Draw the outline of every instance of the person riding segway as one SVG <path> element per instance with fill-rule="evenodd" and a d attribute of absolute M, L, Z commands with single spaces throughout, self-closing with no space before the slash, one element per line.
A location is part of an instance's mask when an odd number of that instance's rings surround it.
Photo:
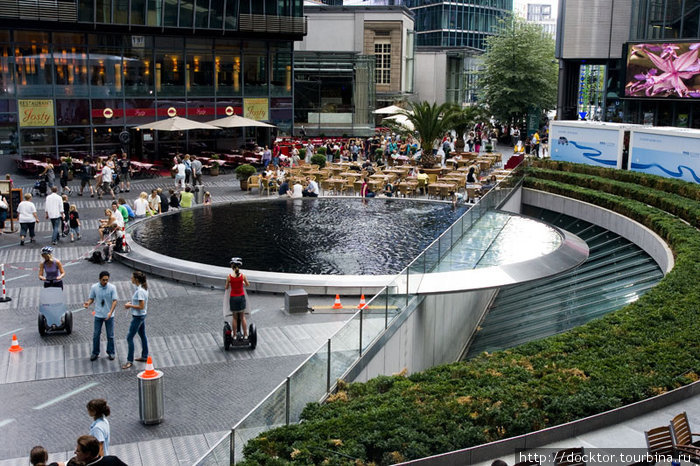
<path fill-rule="evenodd" d="M 245 316 L 245 312 L 247 305 L 244 287 L 250 286 L 247 278 L 239 271 L 242 264 L 242 259 L 238 257 L 233 257 L 230 262 L 233 273 L 227 276 L 225 289 L 231 291 L 228 293 L 229 301 L 229 307 L 232 317 L 231 325 L 225 320 L 223 336 L 225 350 L 227 350 L 232 346 L 240 346 L 249 347 L 255 349 L 257 342 L 257 335 L 255 325 L 251 323 L 248 328 Z"/>
<path fill-rule="evenodd" d="M 44 260 L 39 265 L 39 279 L 44 282 L 44 286 L 40 292 L 40 300 L 38 322 L 38 329 L 41 336 L 44 336 L 47 332 L 60 331 L 64 331 L 69 335 L 72 331 L 72 327 L 73 321 L 71 312 L 66 310 L 65 302 L 63 292 L 63 280 L 65 272 L 61 262 L 53 257 L 54 250 L 51 246 L 47 246 L 41 249 L 41 254 Z"/>

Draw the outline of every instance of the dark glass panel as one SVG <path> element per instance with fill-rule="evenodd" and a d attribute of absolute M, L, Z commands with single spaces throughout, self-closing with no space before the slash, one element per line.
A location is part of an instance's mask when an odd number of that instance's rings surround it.
<path fill-rule="evenodd" d="M 121 24 L 128 24 L 129 18 L 129 0 L 113 0 L 114 4 L 114 23 Z"/>
<path fill-rule="evenodd" d="M 180 0 L 180 10 L 179 27 L 192 27 L 193 23 L 194 5 L 194 0 Z"/>
<path fill-rule="evenodd" d="M 30 45 L 17 44 L 15 48 L 15 68 L 17 92 L 18 96 L 37 96 L 42 97 L 51 96 L 53 92 L 52 84 L 53 80 L 53 76 L 51 54 L 48 44 L 34 43 Z"/>
<path fill-rule="evenodd" d="M 148 0 L 147 9 L 147 24 L 150 26 L 161 26 L 162 21 L 163 9 L 163 0 Z"/>
<path fill-rule="evenodd" d="M 55 135 L 54 128 L 31 128 L 29 129 L 21 129 L 20 135 L 22 146 L 41 146 L 43 147 L 55 145 Z"/>
<path fill-rule="evenodd" d="M 93 22 L 94 20 L 95 9 L 94 8 L 94 0 L 79 0 L 78 9 L 78 21 L 83 22 Z"/>
<path fill-rule="evenodd" d="M 122 99 L 93 99 L 91 112 L 92 120 L 94 125 L 104 125 L 123 124 L 123 118 Z M 109 112 L 105 112 L 106 109 L 111 109 L 112 114 L 111 118 L 106 118 L 105 113 L 109 116 Z"/>
<path fill-rule="evenodd" d="M 212 53 L 198 53 L 188 53 L 187 58 L 187 81 L 186 83 L 188 95 L 214 95 L 214 63 Z"/>
<path fill-rule="evenodd" d="M 145 23 L 146 0 L 131 0 L 131 15 L 130 24 L 137 25 L 144 25 Z"/>
<path fill-rule="evenodd" d="M 167 96 L 174 95 L 184 95 L 185 77 L 185 65 L 182 52 L 178 51 L 158 51 L 156 54 L 155 82 L 156 94 Z"/>
<path fill-rule="evenodd" d="M 111 14 L 111 0 L 96 0 L 96 23 L 112 23 Z"/>
<path fill-rule="evenodd" d="M 225 29 L 234 31 L 238 29 L 239 3 L 235 1 L 227 1 L 226 4 Z"/>
<path fill-rule="evenodd" d="M 56 99 L 56 125 L 90 125 L 90 106 L 88 100 L 66 99 Z"/>
<path fill-rule="evenodd" d="M 178 0 L 165 0 L 165 5 L 163 25 L 167 27 L 178 27 Z"/>
<path fill-rule="evenodd" d="M 246 96 L 268 96 L 268 77 L 269 73 L 268 66 L 268 58 L 265 43 L 259 42 L 246 42 L 243 47 L 245 52 L 243 61 L 244 71 L 244 92 Z"/>
<path fill-rule="evenodd" d="M 153 86 L 154 74 L 154 69 L 152 51 L 151 47 L 135 48 L 127 48 L 124 54 L 124 82 L 125 94 L 128 96 L 153 96 L 154 92 Z"/>
<path fill-rule="evenodd" d="M 198 28 L 209 28 L 209 0 L 196 0 L 195 17 L 195 26 Z"/>
<path fill-rule="evenodd" d="M 209 27 L 213 29 L 218 29 L 222 28 L 223 24 L 224 12 L 224 0 L 211 0 L 210 15 L 210 23 Z"/>
<path fill-rule="evenodd" d="M 57 138 L 59 146 L 64 146 L 68 145 L 73 146 L 78 146 L 89 147 L 90 141 L 90 127 L 70 127 L 68 128 L 57 128 Z M 59 147 L 59 151 L 66 150 L 64 148 Z"/>
<path fill-rule="evenodd" d="M 153 99 L 127 99 L 125 109 L 125 123 L 128 125 L 138 125 L 156 121 L 155 102 Z"/>
<path fill-rule="evenodd" d="M 4 154 L 16 154 L 19 146 L 19 136 L 17 130 L 17 125 L 15 121 L 10 121 L 10 115 L 0 115 L 0 150 Z"/>

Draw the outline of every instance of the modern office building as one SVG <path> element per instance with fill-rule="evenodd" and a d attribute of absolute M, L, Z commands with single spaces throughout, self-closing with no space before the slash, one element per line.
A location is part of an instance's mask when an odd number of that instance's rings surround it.
<path fill-rule="evenodd" d="M 558 0 L 514 0 L 514 10 L 516 14 L 524 19 L 529 23 L 540 25 L 545 32 L 553 37 L 556 37 L 556 24 L 557 18 L 556 13 Z"/>
<path fill-rule="evenodd" d="M 560 0 L 556 53 L 560 63 L 559 93 L 557 113 L 559 119 L 593 118 L 602 120 L 656 125 L 700 128 L 700 76 L 698 54 L 700 39 L 700 0 Z"/>
<path fill-rule="evenodd" d="M 198 132 L 181 135 L 164 132 L 155 136 L 135 131 L 130 127 L 174 115 L 205 121 L 235 113 L 273 122 L 283 134 L 291 132 L 293 120 L 292 42 L 302 39 L 306 31 L 302 0 L 1 0 L 0 5 L 0 149 L 3 154 L 19 154 L 23 156 L 56 156 L 60 153 L 96 153 L 117 151 L 130 138 L 130 148 L 144 148 L 150 158 L 168 152 L 176 140 L 182 146 L 186 140 L 190 147 L 213 148 L 215 136 Z"/>
<path fill-rule="evenodd" d="M 341 6 L 311 5 L 306 2 L 304 12 L 308 20 L 308 34 L 303 41 L 295 43 L 294 79 L 295 83 L 295 129 L 298 133 L 303 125 L 306 134 L 320 135 L 368 135 L 374 133 L 375 119 L 372 113 L 374 109 L 403 100 L 409 100 L 413 94 L 414 58 L 414 29 L 413 16 L 407 7 L 376 5 Z"/>

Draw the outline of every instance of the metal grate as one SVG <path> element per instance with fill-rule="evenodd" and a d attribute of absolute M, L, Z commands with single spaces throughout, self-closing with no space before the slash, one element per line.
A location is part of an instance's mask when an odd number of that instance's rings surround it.
<path fill-rule="evenodd" d="M 0 0 L 0 17 L 11 18 L 16 18 L 37 21 L 50 21 L 77 22 L 77 5 L 76 0 Z"/>
<path fill-rule="evenodd" d="M 6 17 L 17 18 L 19 15 L 19 7 L 18 0 L 5 0 L 0 2 L 0 17 Z"/>

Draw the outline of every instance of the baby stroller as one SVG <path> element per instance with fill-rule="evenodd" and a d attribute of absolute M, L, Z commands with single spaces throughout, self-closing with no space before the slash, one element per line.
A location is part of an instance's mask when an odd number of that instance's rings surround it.
<path fill-rule="evenodd" d="M 35 196 L 46 196 L 47 192 L 47 182 L 45 178 L 39 178 L 35 183 L 32 189 L 32 195 Z"/>

